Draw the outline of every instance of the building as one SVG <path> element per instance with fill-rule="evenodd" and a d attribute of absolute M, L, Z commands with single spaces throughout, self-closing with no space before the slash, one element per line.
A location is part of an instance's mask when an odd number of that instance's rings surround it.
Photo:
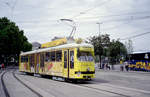
<path fill-rule="evenodd" d="M 41 44 L 37 42 L 33 42 L 32 45 L 32 50 L 36 50 L 40 48 L 41 48 Z"/>

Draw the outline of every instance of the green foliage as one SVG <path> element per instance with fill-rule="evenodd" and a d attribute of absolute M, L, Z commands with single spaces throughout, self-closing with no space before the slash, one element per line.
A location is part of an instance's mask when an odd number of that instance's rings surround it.
<path fill-rule="evenodd" d="M 88 43 L 90 43 L 94 46 L 95 54 L 96 55 L 98 55 L 101 59 L 101 56 L 105 57 L 109 57 L 110 62 L 113 63 L 120 59 L 122 57 L 126 55 L 127 53 L 127 51 L 125 45 L 118 40 L 116 41 L 114 40 L 110 41 L 110 38 L 108 34 L 104 34 L 106 35 L 94 36 L 89 38 L 88 41 L 89 39 Z"/>
<path fill-rule="evenodd" d="M 109 56 L 111 60 L 110 59 L 111 63 L 113 63 L 118 60 L 122 58 L 120 57 L 125 57 L 127 53 L 127 51 L 125 45 L 118 40 L 117 41 L 113 40 L 110 44 L 109 49 Z"/>
<path fill-rule="evenodd" d="M 20 51 L 27 51 L 31 50 L 32 46 L 28 41 L 26 37 L 25 35 L 24 37 L 24 32 L 21 30 L 19 28 L 14 22 L 12 22 L 5 17 L 1 18 L 0 19 L 0 57 L 7 57 L 5 56 L 9 57 L 10 55 L 13 56 L 13 55 L 18 57 L 18 56 L 20 53 Z"/>
<path fill-rule="evenodd" d="M 118 39 L 117 41 L 113 40 L 110 44 L 109 48 L 110 54 L 111 57 L 115 56 L 116 57 L 121 55 L 125 55 L 127 53 L 126 50 L 126 49 L 123 43 L 121 43 Z"/>
<path fill-rule="evenodd" d="M 106 35 L 96 36 L 91 37 L 87 40 L 89 40 L 89 44 L 90 43 L 94 46 L 95 54 L 96 55 L 103 56 L 101 55 L 106 55 L 106 51 L 105 53 L 107 47 L 108 47 L 110 43 L 110 39 L 108 34 L 104 34 Z"/>

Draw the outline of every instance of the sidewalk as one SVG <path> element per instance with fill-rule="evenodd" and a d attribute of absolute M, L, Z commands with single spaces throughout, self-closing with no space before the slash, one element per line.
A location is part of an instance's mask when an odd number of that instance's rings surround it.
<path fill-rule="evenodd" d="M 97 72 L 102 72 L 100 71 L 105 72 L 116 72 L 129 73 L 133 73 L 146 74 L 150 74 L 150 72 L 138 71 L 129 71 L 131 70 L 127 71 L 126 70 L 122 71 L 118 70 L 114 69 L 115 70 L 109 69 L 111 70 L 101 69 L 98 68 L 94 70 Z"/>
<path fill-rule="evenodd" d="M 105 69 L 107 68 L 101 69 L 100 70 L 98 66 L 97 65 L 99 64 L 96 64 L 95 69 L 95 71 L 108 71 L 121 72 L 126 72 L 135 73 L 139 73 L 146 74 L 144 73 L 149 74 L 150 74 L 150 72 L 138 71 L 130 71 L 132 70 L 126 71 L 125 67 L 124 70 L 125 71 L 120 71 L 120 64 L 116 64 L 115 63 L 114 68 L 113 71 L 111 65 L 110 64 L 111 69 L 109 70 Z"/>

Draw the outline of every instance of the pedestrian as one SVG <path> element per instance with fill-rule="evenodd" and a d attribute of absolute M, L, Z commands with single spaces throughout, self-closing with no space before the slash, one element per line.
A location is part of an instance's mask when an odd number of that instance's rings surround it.
<path fill-rule="evenodd" d="M 39 73 L 39 64 L 37 64 L 37 73 Z"/>
<path fill-rule="evenodd" d="M 120 71 L 124 71 L 124 67 L 122 59 L 120 62 Z"/>
<path fill-rule="evenodd" d="M 6 68 L 5 67 L 3 62 L 1 65 L 2 65 L 2 69 Z"/>
<path fill-rule="evenodd" d="M 102 67 L 103 70 L 105 65 L 105 64 L 103 62 Z"/>
<path fill-rule="evenodd" d="M 126 60 L 125 65 L 126 71 L 130 70 L 129 69 L 129 66 L 127 61 Z"/>
<path fill-rule="evenodd" d="M 106 66 L 107 71 L 109 69 L 110 71 L 110 67 L 107 63 Z"/>

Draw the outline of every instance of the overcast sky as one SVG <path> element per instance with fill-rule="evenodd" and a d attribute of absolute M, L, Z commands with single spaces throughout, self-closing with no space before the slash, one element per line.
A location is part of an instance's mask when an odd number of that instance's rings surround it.
<path fill-rule="evenodd" d="M 150 32 L 150 0 L 0 0 L 0 17 L 7 17 L 13 21 L 16 22 L 20 29 L 24 30 L 25 34 L 30 42 L 34 42 L 36 41 L 42 43 L 48 42 L 49 41 L 55 36 L 59 36 L 64 37 L 69 36 L 70 32 L 71 32 L 72 28 L 65 22 L 60 21 L 60 19 L 70 19 L 74 20 L 76 24 L 77 30 L 74 37 L 77 38 L 79 37 L 85 39 L 91 36 L 98 35 L 99 31 L 97 22 L 102 23 L 100 27 L 101 33 L 102 34 L 109 34 L 112 40 L 113 39 L 126 39 L 124 40 L 120 40 L 123 42 L 127 41 L 127 38 L 138 35 L 143 33 Z M 143 36 L 132 38 L 134 49 L 134 51 L 150 51 L 150 34 L 144 34 Z"/>

